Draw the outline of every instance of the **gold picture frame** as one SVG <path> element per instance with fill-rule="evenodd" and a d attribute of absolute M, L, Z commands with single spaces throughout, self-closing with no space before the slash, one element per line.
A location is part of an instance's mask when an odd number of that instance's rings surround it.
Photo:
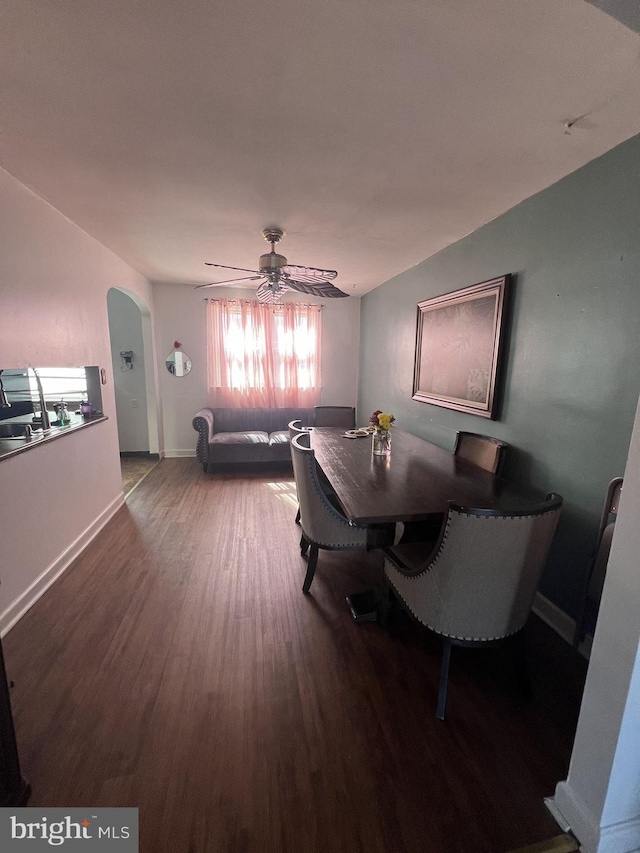
<path fill-rule="evenodd" d="M 420 302 L 418 308 L 413 393 L 412 399 L 492 419 L 496 413 L 496 382 L 499 375 L 505 311 L 511 275 L 505 275 L 463 289 Z"/>

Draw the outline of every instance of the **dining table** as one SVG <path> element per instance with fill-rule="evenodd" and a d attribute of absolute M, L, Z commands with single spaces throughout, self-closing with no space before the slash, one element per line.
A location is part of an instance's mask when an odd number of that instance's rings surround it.
<path fill-rule="evenodd" d="M 483 469 L 445 449 L 405 431 L 393 427 L 390 454 L 382 456 L 373 455 L 371 434 L 351 437 L 340 428 L 312 428 L 310 442 L 317 461 L 330 484 L 345 516 L 350 522 L 365 525 L 392 523 L 430 522 L 434 524 L 442 520 L 449 501 L 468 507 L 505 510 L 521 510 L 536 507 L 546 495 L 531 487 L 515 483 Z M 355 621 L 377 621 L 380 597 L 377 589 L 349 595 L 347 599 Z"/>
<path fill-rule="evenodd" d="M 544 499 L 544 494 L 530 487 L 514 483 L 485 470 L 445 449 L 405 431 L 392 428 L 391 452 L 385 456 L 373 456 L 371 435 L 350 438 L 343 430 L 335 428 L 312 428 L 311 445 L 317 461 L 331 485 L 346 517 L 354 523 L 369 524 L 431 520 L 442 517 L 450 499 L 463 506 L 506 510 L 526 509 L 536 505 Z"/>

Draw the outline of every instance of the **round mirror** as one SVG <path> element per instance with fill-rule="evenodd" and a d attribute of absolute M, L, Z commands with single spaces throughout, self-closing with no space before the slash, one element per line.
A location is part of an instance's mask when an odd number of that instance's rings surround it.
<path fill-rule="evenodd" d="M 172 375 L 179 377 L 184 376 L 190 372 L 192 368 L 192 361 L 185 352 L 181 350 L 179 342 L 175 342 L 175 348 L 167 355 L 165 362 L 167 369 Z"/>

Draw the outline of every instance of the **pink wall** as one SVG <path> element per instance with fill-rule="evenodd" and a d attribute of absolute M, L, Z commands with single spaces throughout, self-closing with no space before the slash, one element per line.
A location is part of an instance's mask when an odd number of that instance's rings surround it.
<path fill-rule="evenodd" d="M 0 568 L 0 632 L 4 633 L 35 597 L 62 571 L 122 502 L 122 493 L 106 298 L 109 287 L 124 288 L 151 306 L 151 287 L 147 280 L 5 172 L 0 169 L 0 367 L 100 365 L 106 369 L 108 380 L 103 389 L 103 409 L 111 420 L 0 462 L 0 541 L 2 545 L 2 564 Z"/>

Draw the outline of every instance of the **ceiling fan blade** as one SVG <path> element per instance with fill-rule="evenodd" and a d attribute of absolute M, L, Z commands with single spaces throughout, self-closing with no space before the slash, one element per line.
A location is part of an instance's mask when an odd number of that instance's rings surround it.
<path fill-rule="evenodd" d="M 336 278 L 338 274 L 336 270 L 324 270 L 316 268 L 294 265 L 287 265 L 282 268 L 283 272 L 291 276 L 297 281 L 313 283 L 318 281 L 318 279 L 327 280 L 332 280 Z"/>
<path fill-rule="evenodd" d="M 255 276 L 237 278 L 235 279 L 225 280 L 218 282 L 213 282 L 205 284 L 202 284 L 195 286 L 195 289 L 213 287 L 226 284 L 247 281 L 251 281 L 258 280 L 263 277 L 259 275 L 253 275 Z"/>
<path fill-rule="evenodd" d="M 238 268 L 233 266 L 223 265 L 209 262 L 205 262 L 205 265 L 215 267 L 240 271 L 250 272 L 258 275 L 259 271 L 251 269 L 242 268 Z"/>
<path fill-rule="evenodd" d="M 324 298 L 330 298 L 347 297 L 350 295 L 345 293 L 329 282 L 318 282 L 314 283 L 302 282 L 292 279 L 286 279 L 286 285 L 291 289 L 319 297 Z"/>
<path fill-rule="evenodd" d="M 264 281 L 257 289 L 256 294 L 258 301 L 264 304 L 274 304 L 278 302 L 281 295 L 285 292 L 286 288 L 279 285 L 275 293 L 268 281 Z"/>

